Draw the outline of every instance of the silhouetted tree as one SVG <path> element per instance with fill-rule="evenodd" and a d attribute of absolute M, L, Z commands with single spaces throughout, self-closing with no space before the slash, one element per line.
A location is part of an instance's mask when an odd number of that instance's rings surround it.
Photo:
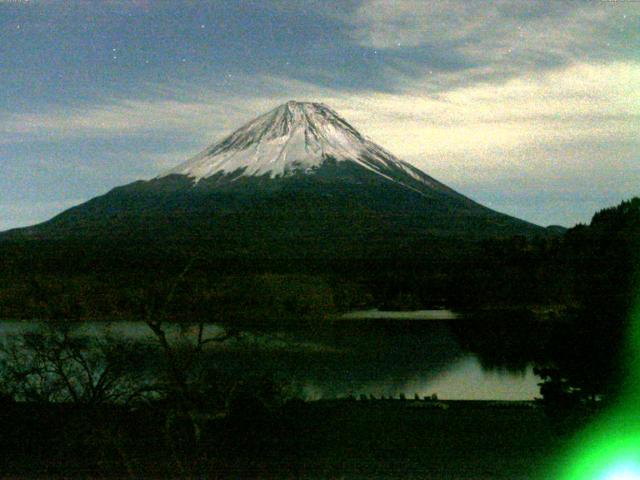
<path fill-rule="evenodd" d="M 538 367 L 545 380 L 542 386 L 542 393 L 550 400 L 563 395 L 581 399 L 594 399 L 603 394 L 614 395 L 622 382 L 624 373 L 623 354 L 634 300 L 637 292 L 633 292 L 640 258 L 640 198 L 635 198 L 596 213 L 588 226 L 578 225 L 566 233 L 561 246 L 561 254 L 566 268 L 571 271 L 573 295 L 577 306 L 567 318 L 549 346 L 550 361 Z"/>
<path fill-rule="evenodd" d="M 148 353 L 143 345 L 113 338 L 82 334 L 76 324 L 43 323 L 35 330 L 9 336 L 0 346 L 0 389 L 7 395 L 21 401 L 50 402 L 68 402 L 91 405 L 107 403 L 128 403 L 157 392 L 143 369 Z"/>

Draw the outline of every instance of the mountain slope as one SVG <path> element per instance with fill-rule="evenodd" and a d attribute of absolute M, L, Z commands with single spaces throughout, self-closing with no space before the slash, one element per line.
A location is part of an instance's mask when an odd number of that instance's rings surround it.
<path fill-rule="evenodd" d="M 289 102 L 247 124 L 193 158 L 151 180 L 134 182 L 73 208 L 42 224 L 5 233 L 4 239 L 65 239 L 120 242 L 143 241 L 148 245 L 190 244 L 218 256 L 314 257 L 332 257 L 411 254 L 415 246 L 432 237 L 475 239 L 495 235 L 544 234 L 544 228 L 495 212 L 472 201 L 371 142 L 324 104 Z"/>

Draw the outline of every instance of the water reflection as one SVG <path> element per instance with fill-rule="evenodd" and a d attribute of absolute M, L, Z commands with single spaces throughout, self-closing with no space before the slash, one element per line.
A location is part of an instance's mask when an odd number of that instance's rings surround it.
<path fill-rule="evenodd" d="M 421 394 L 431 392 L 437 392 L 439 398 L 457 400 L 471 399 L 478 400 L 529 400 L 540 396 L 538 384 L 541 379 L 533 373 L 533 369 L 529 364 L 524 370 L 516 372 L 508 370 L 486 370 L 476 356 L 469 355 L 454 364 L 431 380 L 426 382 L 421 378 L 414 379 L 406 384 L 404 388 L 405 392 L 417 392 Z"/>
<path fill-rule="evenodd" d="M 481 325 L 463 320 L 376 320 L 339 321 L 309 328 L 295 327 L 272 329 L 246 329 L 239 338 L 219 345 L 214 343 L 205 353 L 206 364 L 215 366 L 229 375 L 240 378 L 250 375 L 275 375 L 288 381 L 309 399 L 344 397 L 350 395 L 398 398 L 402 393 L 408 397 L 436 394 L 442 399 L 477 399 L 520 400 L 531 399 L 539 395 L 537 383 L 541 380 L 533 374 L 530 364 L 535 348 L 524 344 L 535 342 L 535 337 L 522 331 L 522 325 Z M 122 322 L 110 324 L 87 322 L 79 330 L 79 334 L 94 335 L 108 334 L 112 337 L 147 342 L 154 341 L 153 334 L 144 322 Z M 0 322 L 0 335 L 4 336 L 34 329 L 36 323 L 14 322 Z M 167 330 L 173 342 L 189 337 L 195 327 L 173 325 Z M 207 325 L 205 335 L 215 335 L 225 331 L 221 325 Z"/>

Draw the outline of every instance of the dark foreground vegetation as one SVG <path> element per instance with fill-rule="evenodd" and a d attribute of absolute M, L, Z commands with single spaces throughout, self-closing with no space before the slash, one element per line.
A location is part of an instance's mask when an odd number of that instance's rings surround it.
<path fill-rule="evenodd" d="M 138 318 L 162 304 L 174 321 L 200 319 L 229 323 L 275 319 L 280 323 L 304 316 L 314 316 L 370 306 L 391 309 L 442 307 L 470 310 L 523 307 L 547 312 L 613 301 L 616 307 L 630 301 L 631 279 L 637 260 L 640 199 L 636 198 L 595 214 L 590 225 L 578 225 L 564 233 L 561 229 L 547 229 L 548 235 L 498 237 L 480 240 L 431 235 L 370 256 L 341 256 L 277 255 L 256 257 L 239 249 L 235 251 L 212 242 L 199 243 L 138 241 L 110 243 L 98 240 L 0 240 L 0 318 L 95 319 L 125 319 Z M 173 293 L 171 303 L 165 302 L 170 289 Z"/>
<path fill-rule="evenodd" d="M 0 318 L 45 319 L 54 327 L 4 341 L 1 354 L 3 471 L 6 475 L 171 477 L 272 478 L 292 477 L 405 478 L 534 478 L 564 437 L 592 407 L 615 396 L 625 374 L 625 335 L 629 327 L 640 251 L 640 198 L 597 213 L 589 225 L 578 225 L 562 235 L 533 238 L 513 237 L 470 243 L 424 242 L 429 255 L 368 260 L 252 260 L 248 258 L 217 258 L 210 252 L 193 253 L 189 246 L 172 245 L 173 251 L 138 252 L 136 245 L 1 244 Z M 488 368 L 533 363 L 544 381 L 541 387 L 544 408 L 504 408 L 447 403 L 392 402 L 301 403 L 276 372 L 268 378 L 224 373 L 207 356 L 208 347 L 230 343 L 247 328 L 259 329 L 289 323 L 311 327 L 344 311 L 374 306 L 393 310 L 445 306 L 467 312 L 465 323 L 457 333 L 464 348 L 480 355 Z M 154 337 L 153 346 L 103 339 L 88 339 L 72 335 L 72 320 L 142 320 Z M 168 325 L 189 325 L 188 334 L 179 343 L 168 341 Z M 204 325 L 213 321 L 226 327 L 218 336 L 206 336 Z M 502 328 L 504 321 L 522 323 L 523 328 L 515 335 Z"/>
<path fill-rule="evenodd" d="M 196 438 L 184 419 L 172 419 L 172 430 L 167 435 L 166 412 L 161 405 L 138 410 L 113 406 L 83 407 L 67 405 L 5 404 L 0 415 L 3 454 L 0 467 L 4 475 L 77 478 L 89 477 L 136 478 L 344 478 L 516 479 L 544 478 L 544 472 L 554 460 L 571 431 L 558 431 L 543 410 L 530 405 L 492 405 L 484 402 L 380 401 L 343 401 L 310 403 L 291 402 L 271 411 L 251 401 L 238 402 L 227 417 L 204 420 Z"/>

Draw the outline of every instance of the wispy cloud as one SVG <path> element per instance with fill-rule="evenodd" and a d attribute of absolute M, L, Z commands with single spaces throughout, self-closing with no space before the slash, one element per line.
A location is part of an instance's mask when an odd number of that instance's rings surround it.
<path fill-rule="evenodd" d="M 39 139 L 57 140 L 61 139 L 171 132 L 200 141 L 211 141 L 236 128 L 243 122 L 291 98 L 325 101 L 381 143 L 385 144 L 400 156 L 460 151 L 590 137 L 625 137 L 638 135 L 640 108 L 640 64 L 616 62 L 607 64 L 578 64 L 534 76 L 528 75 L 497 84 L 485 83 L 462 87 L 435 96 L 422 93 L 431 79 L 408 80 L 397 93 L 379 93 L 342 91 L 275 77 L 263 77 L 260 82 L 266 87 L 250 95 L 230 96 L 223 90 L 203 90 L 194 85 L 183 85 L 181 89 L 161 90 L 158 98 L 147 100 L 132 99 L 112 100 L 101 105 L 79 106 L 36 113 L 6 114 L 0 124 L 1 138 L 4 142 Z"/>
<path fill-rule="evenodd" d="M 480 153 L 484 151 L 588 139 L 600 141 L 604 140 L 637 138 L 640 131 L 640 94 L 634 86 L 640 84 L 640 64 L 619 62 L 610 64 L 581 64 L 532 76 L 525 76 L 498 84 L 481 84 L 459 88 L 436 96 L 421 93 L 421 84 L 430 80 L 410 81 L 398 93 L 353 94 L 341 92 L 326 92 L 332 105 L 366 133 L 400 156 L 412 156 L 422 154 L 426 157 L 458 153 Z"/>
<path fill-rule="evenodd" d="M 302 90 L 319 92 L 324 90 L 299 82 L 287 81 L 271 76 L 249 77 L 238 76 L 235 81 L 237 86 L 231 94 L 228 85 L 223 85 L 218 88 L 202 86 L 194 83 L 185 82 L 169 85 L 151 84 L 144 90 L 145 98 L 110 98 L 88 104 L 79 102 L 61 106 L 56 104 L 35 112 L 25 112 L 17 113 L 0 110 L 0 144 L 39 141 L 56 141 L 96 137 L 141 136 L 157 133 L 173 133 L 199 141 L 211 141 L 236 128 L 242 123 L 251 119 L 261 112 L 274 107 L 276 102 L 283 102 Z"/>
<path fill-rule="evenodd" d="M 152 131 L 165 131 L 176 130 L 186 134 L 194 133 L 202 134 L 202 127 L 212 125 L 212 118 L 221 119 L 226 112 L 233 111 L 228 102 L 221 100 L 215 103 L 192 102 L 163 99 L 145 101 L 132 99 L 117 101 L 99 105 L 70 107 L 65 108 L 55 107 L 50 111 L 32 113 L 6 114 L 0 126 L 0 133 L 6 142 L 11 139 L 15 141 L 23 140 L 74 138 L 100 135 L 104 136 L 111 135 L 140 134 Z"/>
<path fill-rule="evenodd" d="M 521 75 L 526 71 L 534 72 L 561 67 L 577 62 L 591 62 L 638 59 L 640 39 L 640 5 L 635 2 L 552 2 L 541 0 L 529 0 L 524 2 L 472 0 L 465 1 L 443 0 L 432 2 L 417 0 L 390 2 L 383 0 L 364 0 L 356 10 L 343 17 L 351 29 L 351 37 L 361 45 L 374 49 L 400 52 L 412 48 L 414 53 L 430 49 L 439 52 L 446 52 L 448 58 L 459 57 L 459 67 L 455 69 L 443 68 L 436 62 L 423 62 L 416 66 L 423 73 L 432 71 L 432 89 L 444 90 L 481 81 L 494 81 Z"/>

